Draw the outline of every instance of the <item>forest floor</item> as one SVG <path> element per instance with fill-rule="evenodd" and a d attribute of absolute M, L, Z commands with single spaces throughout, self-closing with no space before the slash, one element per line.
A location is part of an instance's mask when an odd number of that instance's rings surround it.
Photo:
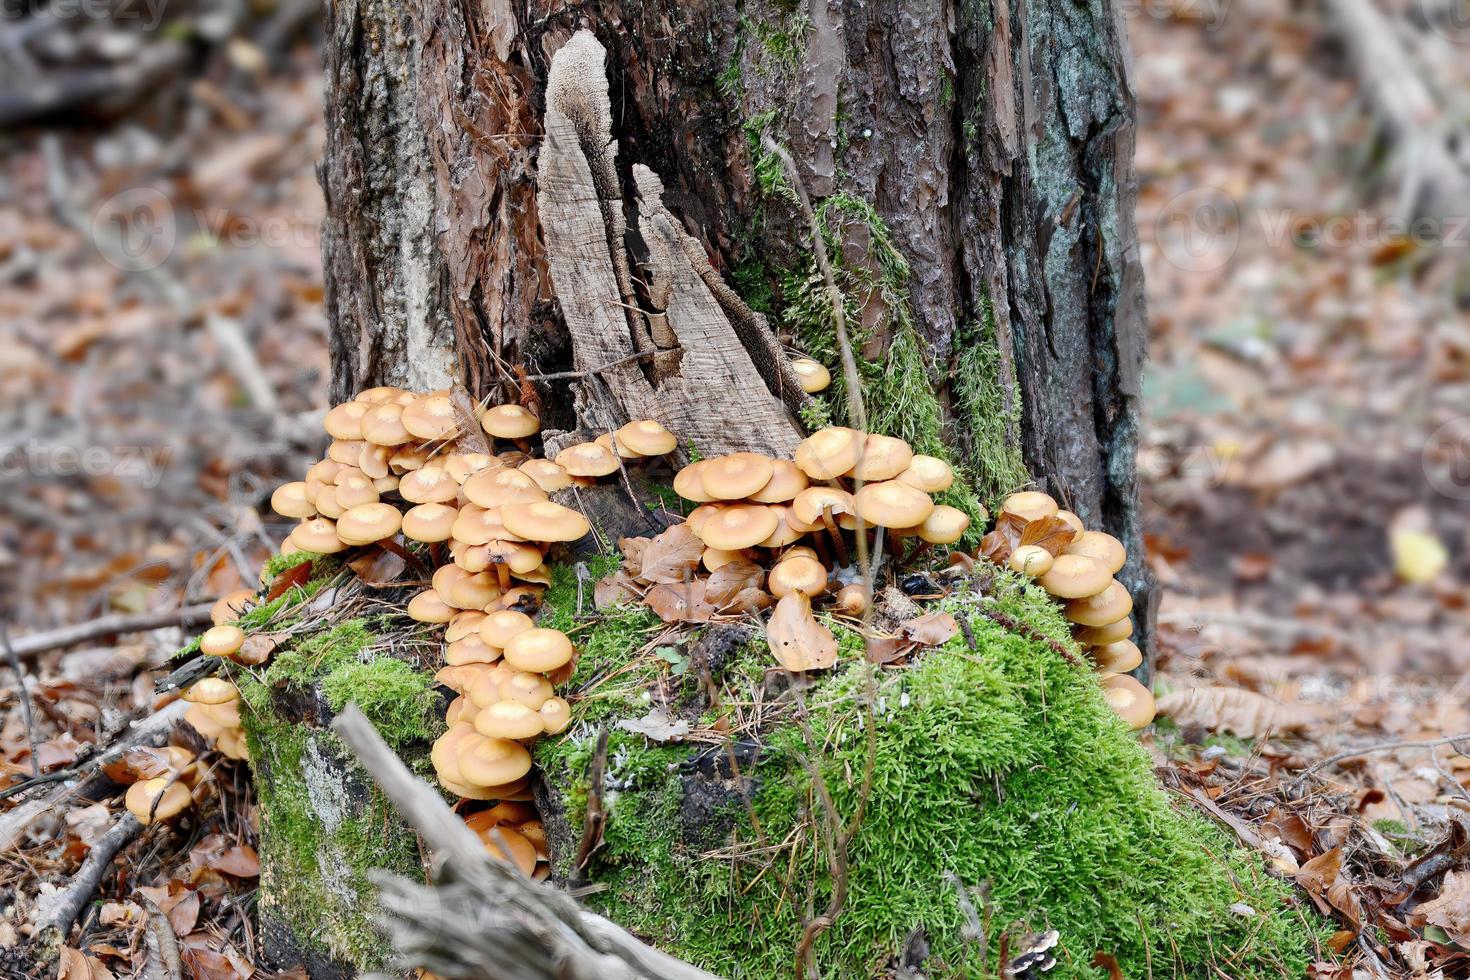
<path fill-rule="evenodd" d="M 1470 948 L 1470 877 L 1436 873 L 1464 865 L 1470 844 L 1451 818 L 1470 807 L 1470 759 L 1452 746 L 1392 748 L 1470 731 L 1470 516 L 1456 420 L 1470 416 L 1470 318 L 1453 301 L 1470 231 L 1445 227 L 1443 248 L 1406 248 L 1381 233 L 1398 189 L 1380 177 L 1373 122 L 1315 14 L 1234 5 L 1217 20 L 1142 7 L 1132 15 L 1140 109 L 1139 216 L 1153 329 L 1143 456 L 1150 561 L 1163 587 L 1158 687 L 1166 719 L 1148 736 L 1165 782 L 1298 879 L 1308 898 L 1344 923 L 1338 946 L 1370 924 L 1354 956 L 1412 971 Z M 137 118 L 21 134 L 0 145 L 0 313 L 12 326 L 0 353 L 6 455 L 0 471 L 0 571 L 16 636 L 116 613 L 175 608 L 249 584 L 283 528 L 256 509 L 270 486 L 311 462 L 327 367 L 318 234 L 322 203 L 313 168 L 322 144 L 319 76 L 309 45 L 280 53 L 231 42 Z M 28 657 L 35 753 L 11 672 L 0 683 L 0 781 L 64 768 L 154 701 L 153 685 L 184 633 L 167 627 Z M 225 765 L 215 776 L 226 790 L 186 837 L 153 835 L 130 864 L 130 878 L 168 914 L 192 976 L 243 979 L 254 968 L 252 816 L 240 773 Z M 115 815 L 102 804 L 60 810 L 25 840 L 0 842 L 0 974 L 32 911 L 34 897 L 65 882 Z M 84 948 L 66 953 L 64 979 L 103 978 L 149 955 L 137 904 L 112 900 L 88 920 Z M 1443 547 L 1448 565 L 1428 581 L 1409 580 Z M 184 230 L 166 243 L 148 233 L 173 216 Z M 118 239 L 99 255 L 96 226 Z"/>

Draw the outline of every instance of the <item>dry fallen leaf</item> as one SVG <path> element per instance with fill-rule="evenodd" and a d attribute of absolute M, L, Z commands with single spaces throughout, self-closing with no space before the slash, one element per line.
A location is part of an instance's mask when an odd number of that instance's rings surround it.
<path fill-rule="evenodd" d="M 745 589 L 760 588 L 764 579 L 764 571 L 757 565 L 742 558 L 725 564 L 712 573 L 708 580 L 705 593 L 707 601 L 718 607 L 722 607 Z"/>
<path fill-rule="evenodd" d="M 959 633 L 959 628 L 956 619 L 948 612 L 934 612 L 908 620 L 899 627 L 907 637 L 918 644 L 926 646 L 940 646 Z"/>
<path fill-rule="evenodd" d="M 1412 914 L 1411 923 L 1418 926 L 1429 924 L 1441 927 L 1457 945 L 1465 946 L 1470 945 L 1470 872 L 1458 872 L 1450 870 L 1445 873 L 1439 896 L 1420 904 Z"/>
<path fill-rule="evenodd" d="M 767 626 L 767 638 L 770 649 L 784 668 L 794 672 L 829 668 L 836 662 L 837 646 L 835 639 L 829 630 L 814 619 L 809 598 L 799 592 L 791 592 L 779 600 Z"/>
<path fill-rule="evenodd" d="M 716 613 L 716 609 L 705 600 L 706 579 L 698 579 L 688 583 L 655 585 L 644 598 L 644 602 L 666 623 L 683 622 L 707 623 Z"/>
<path fill-rule="evenodd" d="M 1362 924 L 1362 904 L 1350 881 L 1342 872 L 1342 848 L 1335 847 L 1327 852 L 1312 859 L 1301 866 L 1295 877 L 1297 884 L 1304 888 L 1313 899 L 1320 911 L 1326 914 L 1332 909 L 1338 909 L 1355 927 Z"/>
<path fill-rule="evenodd" d="M 1075 529 L 1059 517 L 1049 516 L 1025 522 L 1019 541 L 1019 545 L 1035 545 L 1043 548 L 1054 556 L 1062 553 L 1073 541 L 1076 535 Z"/>
<path fill-rule="evenodd" d="M 113 975 L 101 961 L 78 950 L 64 946 L 60 952 L 57 976 L 57 980 L 113 980 Z"/>
<path fill-rule="evenodd" d="M 620 605 L 635 603 L 641 600 L 641 596 L 628 572 L 620 568 L 609 575 L 605 576 L 596 583 L 593 593 L 594 606 L 600 611 Z"/>
<path fill-rule="evenodd" d="M 1174 692 L 1158 699 L 1157 714 L 1173 719 L 1180 726 L 1196 724 L 1212 731 L 1225 732 L 1248 738 L 1258 738 L 1274 733 L 1301 730 L 1320 718 L 1320 712 L 1306 705 L 1286 704 L 1257 693 L 1241 689 L 1216 686 L 1203 686 Z"/>
<path fill-rule="evenodd" d="M 640 578 L 646 581 L 665 584 L 681 583 L 687 580 L 698 565 L 704 550 L 704 544 L 685 523 L 672 526 L 649 541 L 643 551 Z"/>
<path fill-rule="evenodd" d="M 197 870 L 210 869 L 236 877 L 247 878 L 259 877 L 260 863 L 256 851 L 248 845 L 230 845 L 223 835 L 211 834 L 194 846 L 189 853 L 190 865 Z"/>
<path fill-rule="evenodd" d="M 623 557 L 621 569 L 634 579 L 640 576 L 642 567 L 643 554 L 649 542 L 649 538 L 639 537 L 626 537 L 619 539 L 618 547 Z"/>

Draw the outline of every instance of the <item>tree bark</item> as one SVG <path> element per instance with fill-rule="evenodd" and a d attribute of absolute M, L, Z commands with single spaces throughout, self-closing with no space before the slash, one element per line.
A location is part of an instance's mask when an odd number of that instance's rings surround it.
<path fill-rule="evenodd" d="M 878 228 L 907 265 L 902 294 L 872 288 L 856 297 L 862 356 L 881 364 L 905 329 L 922 355 L 921 378 L 906 378 L 936 404 L 945 443 L 958 463 L 970 464 L 988 500 L 1020 487 L 985 461 L 1007 454 L 1088 524 L 1117 534 L 1131 556 L 1120 578 L 1134 595 L 1139 646 L 1151 648 L 1155 588 L 1144 564 L 1135 469 L 1146 323 L 1134 220 L 1134 103 L 1121 2 L 857 0 L 625 0 L 563 5 L 333 0 L 327 11 L 324 253 L 335 399 L 379 383 L 429 390 L 460 381 L 477 397 L 532 405 L 541 415 L 551 449 L 569 431 L 604 428 L 647 414 L 661 419 L 704 454 L 740 448 L 789 449 L 801 435 L 805 401 L 784 361 L 793 275 L 811 255 L 809 233 L 759 147 L 764 134 L 788 148 L 817 202 L 858 202 L 872 221 L 838 220 L 833 242 L 850 268 L 874 267 Z M 979 419 L 969 390 L 985 382 L 1000 395 Z M 980 379 L 972 353 L 982 341 L 995 351 Z"/>

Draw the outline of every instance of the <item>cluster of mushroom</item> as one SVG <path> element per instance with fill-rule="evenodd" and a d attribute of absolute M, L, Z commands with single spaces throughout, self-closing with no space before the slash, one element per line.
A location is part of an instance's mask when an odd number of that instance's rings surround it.
<path fill-rule="evenodd" d="M 935 503 L 930 495 L 948 489 L 954 478 L 950 466 L 938 458 L 915 453 L 903 439 L 830 426 L 813 434 L 798 445 L 794 462 L 745 451 L 692 463 L 677 472 L 672 486 L 681 497 L 699 505 L 688 515 L 687 524 L 705 546 L 702 562 L 710 572 L 729 562 L 755 555 L 754 549 L 771 549 L 781 557 L 768 578 L 771 591 L 777 598 L 796 588 L 812 598 L 828 590 L 831 571 L 851 565 L 845 532 L 855 532 L 860 522 L 875 530 L 875 547 L 881 548 L 885 528 L 894 548 L 902 547 L 902 538 L 917 539 L 920 548 L 959 541 L 970 524 L 964 511 Z M 790 549 L 809 535 L 809 547 Z"/>
<path fill-rule="evenodd" d="M 1074 636 L 1085 649 L 1101 681 L 1109 703 L 1135 731 L 1152 722 L 1155 712 L 1154 698 L 1147 688 L 1127 673 L 1142 663 L 1141 651 L 1133 641 L 1132 596 L 1114 577 L 1126 564 L 1126 549 L 1116 538 L 1104 532 L 1086 529 L 1078 516 L 1061 508 L 1051 496 L 1035 490 L 1012 494 L 1003 502 L 999 520 L 1018 526 L 1021 543 L 1006 554 L 991 553 L 1010 568 L 1035 579 L 1050 594 L 1063 602 L 1063 615 L 1072 623 Z"/>

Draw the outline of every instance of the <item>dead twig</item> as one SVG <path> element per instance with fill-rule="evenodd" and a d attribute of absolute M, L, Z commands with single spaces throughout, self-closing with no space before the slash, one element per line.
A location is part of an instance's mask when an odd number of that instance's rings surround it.
<path fill-rule="evenodd" d="M 19 698 L 23 721 L 27 731 L 31 757 L 32 776 L 40 776 L 37 738 L 30 695 L 19 657 L 10 639 L 8 627 L 0 621 L 0 644 L 3 644 L 7 659 L 16 679 L 19 690 Z"/>
<path fill-rule="evenodd" d="M 66 939 L 80 912 L 95 892 L 117 853 L 135 839 L 143 831 L 143 825 L 131 812 L 127 812 L 95 841 L 76 875 L 64 890 L 54 895 L 38 897 L 37 933 L 45 956 L 54 957 Z"/>
<path fill-rule="evenodd" d="M 567 371 L 524 376 L 523 381 L 538 382 L 578 379 L 601 374 L 614 368 L 649 359 L 657 355 L 666 354 L 681 353 L 683 348 L 670 348 L 636 353 L 593 367 L 582 370 Z"/>
<path fill-rule="evenodd" d="M 1397 740 L 1379 743 L 1335 754 L 1313 764 L 1302 771 L 1293 781 L 1293 786 L 1299 786 L 1307 780 L 1323 770 L 1345 760 L 1383 752 L 1387 752 L 1405 749 L 1432 749 L 1449 744 L 1464 755 L 1465 750 L 1460 748 L 1460 743 L 1470 743 L 1470 733 L 1461 733 L 1436 739 L 1424 740 Z"/>
<path fill-rule="evenodd" d="M 180 608 L 139 613 L 110 615 L 53 630 L 18 637 L 12 642 L 17 657 L 26 658 L 49 650 L 76 645 L 105 635 L 141 632 L 170 626 L 191 627 L 208 621 L 212 603 L 201 603 Z"/>
<path fill-rule="evenodd" d="M 588 790 L 583 832 L 574 865 L 578 872 L 585 870 L 593 854 L 601 845 L 606 816 L 603 806 L 603 792 L 609 735 L 609 731 L 605 727 L 600 731 L 589 769 Z"/>
<path fill-rule="evenodd" d="M 1086 668 L 1087 666 L 1077 655 L 1060 642 L 1030 625 L 998 611 L 978 606 L 973 609 L 978 614 L 992 621 L 1009 631 L 1026 637 L 1034 642 L 1044 643 L 1069 663 L 1075 666 Z"/>

